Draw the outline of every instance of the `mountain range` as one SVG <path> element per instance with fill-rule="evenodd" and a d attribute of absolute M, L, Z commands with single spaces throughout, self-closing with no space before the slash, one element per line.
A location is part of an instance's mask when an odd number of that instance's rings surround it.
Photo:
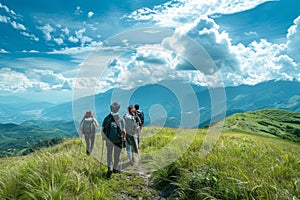
<path fill-rule="evenodd" d="M 16 99 L 13 101 L 9 101 L 1 97 L 1 114 L 0 123 L 21 123 L 33 119 L 48 120 L 79 121 L 86 110 L 90 109 L 95 111 L 95 115 L 100 123 L 109 112 L 109 106 L 113 100 L 121 102 L 121 114 L 126 113 L 126 99 L 131 104 L 139 103 L 145 114 L 145 125 L 157 125 L 171 127 L 179 127 L 181 118 L 187 113 L 181 113 L 181 105 L 188 107 L 191 98 L 196 97 L 198 102 L 198 106 L 190 108 L 190 115 L 197 112 L 201 115 L 198 127 L 203 127 L 211 123 L 211 98 L 210 94 L 221 88 L 208 89 L 207 87 L 192 85 L 192 91 L 181 98 L 182 103 L 173 92 L 163 84 L 153 84 L 144 86 L 130 90 L 112 89 L 94 96 L 89 96 L 78 99 L 73 102 L 68 102 L 56 105 L 45 102 L 31 102 L 28 100 Z M 274 108 L 300 112 L 300 83 L 295 81 L 269 81 L 254 85 L 247 85 L 233 86 L 224 88 L 226 96 L 225 99 L 220 99 L 220 101 L 226 101 L 226 117 L 236 113 L 250 111 L 268 108 Z M 10 103 L 4 104 L 5 100 Z M 95 101 L 95 106 L 91 103 Z"/>
<path fill-rule="evenodd" d="M 211 98 L 210 94 L 221 88 L 208 89 L 207 87 L 192 85 L 193 91 L 182 98 L 183 102 L 179 102 L 178 97 L 168 88 L 160 84 L 153 84 L 144 86 L 131 90 L 122 90 L 118 89 L 112 90 L 92 96 L 82 98 L 75 101 L 62 104 L 46 108 L 42 112 L 43 119 L 60 120 L 72 120 L 74 116 L 81 116 L 85 110 L 90 109 L 95 110 L 96 115 L 98 120 L 101 121 L 109 111 L 109 106 L 111 102 L 115 100 L 123 102 L 130 94 L 129 103 L 132 104 L 139 103 L 145 114 L 145 125 L 163 125 L 169 127 L 179 127 L 181 118 L 186 113 L 181 113 L 180 103 L 189 108 L 189 100 L 196 96 L 198 103 L 197 110 L 191 106 L 191 113 L 195 112 L 199 112 L 200 116 L 200 122 L 197 127 L 202 127 L 210 123 L 211 115 Z M 249 85 L 242 85 L 234 87 L 224 87 L 226 96 L 226 117 L 236 113 L 268 108 L 274 108 L 295 111 L 300 111 L 300 83 L 291 81 L 270 81 L 251 86 Z M 126 105 L 121 104 L 122 108 L 120 113 L 126 113 Z M 95 101 L 95 108 L 90 107 L 92 101 Z M 72 105 L 76 106 L 72 113 Z M 151 109 L 155 104 L 157 109 Z M 81 120 L 79 118 L 75 120 Z"/>

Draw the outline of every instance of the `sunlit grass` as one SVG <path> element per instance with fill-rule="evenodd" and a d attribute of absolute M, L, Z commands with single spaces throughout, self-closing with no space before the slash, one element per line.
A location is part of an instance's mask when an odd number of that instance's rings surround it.
<path fill-rule="evenodd" d="M 125 172 L 121 174 L 114 174 L 110 180 L 105 179 L 106 167 L 100 168 L 101 144 L 103 143 L 97 135 L 95 153 L 91 156 L 85 156 L 84 144 L 80 150 L 80 140 L 77 138 L 66 140 L 61 144 L 50 148 L 45 148 L 27 156 L 6 158 L 0 159 L 0 199 L 123 199 L 152 199 L 163 195 L 167 198 L 194 199 L 295 199 L 300 197 L 300 145 L 285 140 L 257 135 L 231 131 L 223 132 L 212 152 L 201 160 L 200 149 L 206 133 L 206 129 L 199 130 L 181 130 L 180 134 L 185 134 L 183 138 L 192 137 L 196 134 L 192 144 L 182 156 L 170 165 L 154 172 L 149 182 L 145 177 L 134 173 Z M 166 128 L 152 127 L 144 129 L 141 145 L 141 149 L 144 153 L 157 151 L 172 143 L 179 130 Z M 124 150 L 122 156 L 123 162 L 128 162 Z"/>

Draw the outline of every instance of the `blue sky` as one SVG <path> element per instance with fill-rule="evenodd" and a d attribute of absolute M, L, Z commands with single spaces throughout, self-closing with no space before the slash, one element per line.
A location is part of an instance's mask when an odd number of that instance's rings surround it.
<path fill-rule="evenodd" d="M 1 95 L 15 95 L 34 98 L 38 100 L 57 102 L 71 100 L 73 88 L 80 83 L 93 85 L 99 84 L 97 92 L 102 92 L 108 89 L 117 87 L 127 89 L 150 83 L 155 83 L 170 77 L 183 78 L 189 82 L 194 84 L 214 86 L 214 74 L 210 74 L 205 71 L 196 71 L 191 65 L 172 53 L 156 51 L 154 47 L 165 45 L 150 43 L 146 38 L 142 43 L 142 47 L 152 46 L 149 48 L 139 48 L 130 54 L 119 58 L 112 59 L 104 78 L 99 82 L 99 77 L 87 76 L 78 82 L 76 78 L 79 69 L 83 67 L 85 60 L 94 49 L 102 45 L 107 38 L 124 31 L 145 27 L 169 28 L 175 32 L 177 41 L 181 41 L 183 35 L 190 37 L 203 47 L 211 57 L 216 65 L 225 85 L 255 84 L 270 80 L 295 80 L 300 81 L 300 4 L 299 0 L 268 1 L 264 0 L 213 0 L 209 1 L 187 0 L 168 1 L 158 0 L 78 1 L 62 1 L 58 0 L 48 1 L 25 0 L 19 1 L 9 0 L 0 0 L 0 85 Z M 187 51 L 182 47 L 184 56 L 198 54 L 191 50 Z M 128 41 L 124 40 L 123 45 L 130 45 Z"/>

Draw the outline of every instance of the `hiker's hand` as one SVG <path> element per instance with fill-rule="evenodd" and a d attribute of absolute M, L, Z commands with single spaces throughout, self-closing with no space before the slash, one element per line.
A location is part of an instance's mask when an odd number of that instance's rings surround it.
<path fill-rule="evenodd" d="M 126 141 L 126 137 L 123 137 L 122 140 L 124 143 Z"/>
<path fill-rule="evenodd" d="M 83 127 L 78 128 L 81 130 L 79 131 L 83 131 Z"/>

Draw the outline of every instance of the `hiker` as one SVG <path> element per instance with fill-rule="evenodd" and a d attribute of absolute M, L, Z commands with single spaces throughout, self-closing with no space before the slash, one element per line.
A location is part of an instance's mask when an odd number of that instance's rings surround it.
<path fill-rule="evenodd" d="M 80 123 L 80 129 L 82 132 L 84 136 L 86 144 L 86 154 L 89 155 L 91 154 L 94 146 L 95 139 L 96 127 L 98 128 L 98 123 L 96 119 L 94 118 L 93 113 L 93 112 L 89 110 L 87 111 L 86 111 L 84 116 L 81 122 Z"/>
<path fill-rule="evenodd" d="M 136 112 L 137 117 L 138 115 L 139 123 L 139 129 L 140 129 L 137 140 L 138 140 L 138 145 L 140 142 L 140 136 L 142 129 L 144 125 L 144 113 L 138 108 L 140 108 L 139 104 L 135 104 L 135 107 L 134 105 Z"/>
<path fill-rule="evenodd" d="M 102 140 L 106 140 L 107 156 L 107 163 L 108 169 L 107 174 L 107 178 L 110 178 L 112 173 L 119 173 L 118 166 L 120 154 L 123 146 L 123 143 L 126 139 L 125 122 L 123 118 L 119 116 L 118 111 L 119 113 L 120 105 L 116 102 L 115 102 L 111 104 L 110 109 L 111 113 L 107 116 L 105 118 L 102 125 Z M 112 160 L 112 154 L 114 150 L 114 160 Z"/>
<path fill-rule="evenodd" d="M 134 153 L 138 153 L 138 144 L 137 140 L 139 125 L 138 127 L 138 122 L 136 121 L 135 112 L 135 108 L 131 105 L 129 106 L 128 107 L 128 114 L 126 114 L 124 115 L 126 134 L 126 139 L 125 144 L 128 157 L 130 161 L 130 164 L 133 165 L 134 163 Z"/>

